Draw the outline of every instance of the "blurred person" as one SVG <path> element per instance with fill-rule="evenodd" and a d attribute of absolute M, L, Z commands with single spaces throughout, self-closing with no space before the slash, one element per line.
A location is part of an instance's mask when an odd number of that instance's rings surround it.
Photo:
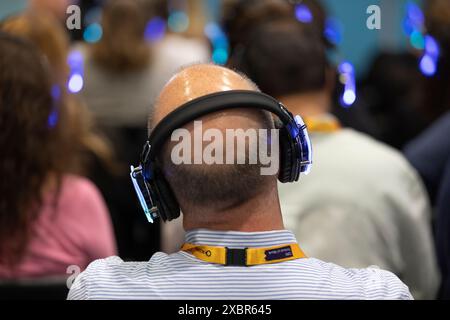
<path fill-rule="evenodd" d="M 101 163 L 95 167 L 93 179 L 102 191 L 114 221 L 120 255 L 127 259 L 147 260 L 159 246 L 159 226 L 145 224 L 142 216 L 138 214 L 139 206 L 133 198 L 134 192 L 129 182 L 128 164 L 138 161 L 134 151 L 141 146 L 145 140 L 145 130 L 142 130 L 154 97 L 153 90 L 153 50 L 144 37 L 147 23 L 149 18 L 142 1 L 136 0 L 111 0 L 104 3 L 101 21 L 103 37 L 95 44 L 76 44 L 71 49 L 82 56 L 84 85 L 79 94 L 95 117 L 100 131 L 112 141 L 118 165 L 117 174 L 110 174 Z"/>
<path fill-rule="evenodd" d="M 45 56 L 51 68 L 52 81 L 62 85 L 67 82 L 70 70 L 67 61 L 67 55 L 69 51 L 69 40 L 64 30 L 53 16 L 44 11 L 37 10 L 33 12 L 27 11 L 21 14 L 11 16 L 0 22 L 0 27 L 2 31 L 21 37 L 25 38 L 34 43 Z"/>
<path fill-rule="evenodd" d="M 111 0 L 106 2 L 103 10 L 101 23 L 103 31 L 102 37 L 96 44 L 80 47 L 84 56 L 84 87 L 81 94 L 99 121 L 105 126 L 117 127 L 124 126 L 142 128 L 151 105 L 164 84 L 178 68 L 184 65 L 209 59 L 209 53 L 206 42 L 202 46 L 194 39 L 172 33 L 167 34 L 162 40 L 153 43 L 146 39 L 146 30 L 148 22 L 158 13 L 142 0 Z"/>
<path fill-rule="evenodd" d="M 82 149 L 70 128 L 74 119 L 66 105 L 66 93 L 63 87 L 53 81 L 51 69 L 47 59 L 31 43 L 1 32 L 0 39 L 0 119 L 1 132 L 0 141 L 2 152 L 0 169 L 2 178 L 0 182 L 0 273 L 0 279 L 34 278 L 66 275 L 67 269 L 71 264 L 83 269 L 93 260 L 111 255 L 116 253 L 113 234 L 107 210 L 102 198 L 97 189 L 90 181 L 78 175 L 81 164 L 78 150 Z M 81 127 L 77 132 L 84 132 Z"/>
<path fill-rule="evenodd" d="M 32 12 L 28 10 L 22 14 L 11 16 L 0 23 L 0 29 L 8 33 L 31 41 L 40 51 L 49 65 L 49 71 L 51 75 L 51 80 L 57 90 L 52 94 L 59 95 L 61 90 L 65 90 L 70 74 L 70 69 L 67 63 L 67 58 L 69 50 L 69 39 L 62 26 L 58 23 L 57 19 L 47 12 L 36 10 Z M 65 134 L 71 142 L 71 147 L 77 152 L 79 160 L 77 172 L 85 176 L 92 176 L 94 169 L 93 165 L 99 163 L 109 172 L 116 172 L 117 168 L 114 155 L 108 140 L 98 132 L 96 124 L 91 114 L 84 104 L 77 96 L 70 94 L 65 94 L 64 110 L 67 120 L 65 124 Z"/>
<path fill-rule="evenodd" d="M 425 93 L 423 89 L 423 85 L 424 77 L 419 70 L 416 56 L 411 53 L 397 53 L 381 52 L 374 59 L 370 65 L 367 75 L 361 84 L 359 97 L 365 101 L 366 107 L 377 126 L 378 130 L 374 137 L 379 140 L 390 145 L 397 149 L 402 149 L 405 144 L 420 134 L 430 123 L 424 105 Z"/>
<path fill-rule="evenodd" d="M 83 131 L 76 131 L 72 138 L 80 141 L 83 150 L 84 174 L 96 184 L 106 201 L 113 223 L 120 254 L 127 258 L 132 257 L 147 258 L 135 252 L 144 251 L 137 241 L 135 234 L 144 234 L 145 250 L 149 248 L 148 243 L 156 243 L 159 234 L 152 235 L 152 239 L 148 239 L 149 231 L 135 226 L 146 226 L 137 222 L 136 216 L 130 215 L 129 212 L 136 212 L 138 208 L 134 201 L 127 201 L 118 195 L 129 194 L 131 199 L 133 190 L 128 181 L 128 166 L 121 164 L 131 162 L 133 158 L 118 158 L 118 154 L 132 154 L 132 151 L 126 151 L 127 146 L 130 142 L 130 149 L 134 151 L 133 144 L 142 145 L 140 139 L 146 138 L 143 130 L 130 130 L 123 133 L 108 128 L 108 120 L 101 117 L 92 108 L 92 101 L 83 95 L 69 94 L 67 98 L 67 109 L 72 115 L 72 119 L 68 124 L 68 129 L 76 127 L 78 122 Z M 67 62 L 70 46 L 67 34 L 55 18 L 43 11 L 28 12 L 9 18 L 1 24 L 1 29 L 13 34 L 27 38 L 37 45 L 47 58 L 51 67 L 55 81 L 66 87 L 69 79 L 70 70 Z M 95 67 L 88 65 L 83 66 L 85 86 L 90 84 L 91 74 L 95 72 Z M 111 59 L 117 62 L 119 68 L 133 56 L 134 52 L 127 51 L 122 61 L 111 53 Z M 100 91 L 100 96 L 109 96 L 109 88 L 104 91 Z M 101 77 L 99 87 L 104 82 L 108 86 L 109 82 Z M 113 99 L 105 102 L 114 106 Z M 111 92 L 117 92 L 118 88 L 112 88 Z M 129 93 L 134 87 L 127 87 Z M 140 115 L 147 117 L 146 112 Z M 142 79 L 138 79 L 136 83 L 140 83 Z M 146 107 L 143 102 L 141 108 Z M 105 51 L 100 49 L 102 55 Z M 119 116 L 124 116 L 125 112 Z"/>
<path fill-rule="evenodd" d="M 272 107 L 273 112 L 282 118 L 285 143 L 293 142 L 288 130 L 295 120 L 273 98 L 259 93 L 255 85 L 243 76 L 223 67 L 211 65 L 194 65 L 181 70 L 164 87 L 158 99 L 148 125 L 151 131 L 150 146 L 144 153 L 151 163 L 144 161 L 141 165 L 150 170 L 149 183 L 161 173 L 158 190 L 165 192 L 157 197 L 151 196 L 161 217 L 178 217 L 180 209 L 184 214 L 183 225 L 187 232 L 186 243 L 179 252 L 169 255 L 158 252 L 147 262 L 125 262 L 116 256 L 95 261 L 77 277 L 68 295 L 70 299 L 412 299 L 408 289 L 393 273 L 376 269 L 346 269 L 305 256 L 292 233 L 284 229 L 277 190 L 277 177 L 283 181 L 294 181 L 300 172 L 292 168 L 296 162 L 267 175 L 261 174 L 262 163 L 258 161 L 254 164 L 235 164 L 241 156 L 233 151 L 234 164 L 175 164 L 172 155 L 174 145 L 168 141 L 169 137 L 179 126 L 189 134 L 191 143 L 194 127 L 191 119 L 202 120 L 203 130 L 213 129 L 222 133 L 229 129 L 250 129 L 267 130 L 274 129 L 274 122 L 268 113 L 258 108 L 263 100 Z M 199 104 L 208 100 L 215 111 L 201 113 L 202 108 Z M 302 129 L 302 148 L 309 146 Z M 299 155 L 292 149 L 293 161 L 300 161 Z M 222 106 L 233 97 L 235 101 L 227 107 Z M 255 141 L 250 140 L 247 146 L 249 151 Z M 223 155 L 227 156 L 230 149 L 224 148 Z M 253 97 L 257 102 L 247 106 Z"/>
<path fill-rule="evenodd" d="M 442 282 L 439 297 L 445 299 L 450 299 L 450 189 L 450 143 L 448 139 L 450 135 L 450 111 L 438 116 L 450 108 L 450 13 L 450 5 L 448 1 L 431 0 L 425 2 L 425 11 L 427 32 L 437 40 L 440 52 L 436 76 L 426 79 L 425 88 L 427 94 L 425 107 L 429 109 L 429 114 L 439 117 L 432 126 L 405 147 L 405 155 L 419 172 L 425 182 L 434 210 L 434 219 L 435 241 L 439 263 L 442 274 Z"/>
<path fill-rule="evenodd" d="M 149 106 L 152 101 L 148 91 L 151 86 L 151 51 L 144 37 L 145 28 L 147 23 L 145 15 L 137 0 L 109 0 L 103 9 L 101 22 L 103 33 L 101 39 L 96 44 L 82 46 L 81 49 L 84 56 L 84 85 L 81 95 L 86 102 L 98 121 L 104 126 L 141 126 L 147 115 Z"/>
<path fill-rule="evenodd" d="M 335 84 L 326 56 L 324 45 L 317 35 L 296 22 L 288 21 L 278 21 L 261 25 L 252 31 L 240 60 L 233 60 L 233 67 L 247 74 L 264 92 L 277 98 L 292 112 L 303 116 L 310 131 L 314 149 L 314 167 L 310 175 L 297 185 L 279 185 L 280 199 L 287 229 L 293 230 L 307 252 L 318 258 L 345 266 L 358 268 L 375 265 L 395 273 L 408 285 L 415 298 L 434 299 L 439 279 L 431 234 L 429 202 L 421 181 L 416 172 L 397 151 L 355 130 L 343 128 L 337 119 L 330 114 L 332 90 Z"/>
<path fill-rule="evenodd" d="M 321 1 L 317 0 L 303 0 L 299 1 L 279 0 L 230 0 L 225 2 L 222 22 L 229 38 L 231 54 L 230 52 L 231 61 L 235 56 L 239 56 L 249 34 L 248 32 L 242 32 L 242 30 L 248 30 L 257 25 L 282 20 L 289 20 L 298 21 L 295 11 L 296 5 L 301 4 L 311 13 L 311 22 L 300 22 L 321 38 L 327 49 L 335 49 L 335 45 L 325 36 L 326 22 L 328 14 Z"/>
<path fill-rule="evenodd" d="M 424 108 L 428 111 L 429 118 L 436 120 L 445 113 L 450 110 L 450 2 L 443 0 L 426 0 L 424 3 L 424 8 L 426 32 L 435 38 L 439 47 L 439 57 L 437 63 L 437 73 L 432 77 L 427 78 L 425 85 L 425 89 L 426 95 Z"/>
<path fill-rule="evenodd" d="M 424 180 L 430 195 L 433 206 L 435 210 L 434 217 L 434 225 L 436 246 L 438 259 L 442 274 L 442 284 L 439 297 L 445 299 L 450 299 L 450 202 L 450 143 L 448 143 L 448 137 L 450 137 L 450 111 L 440 119 L 422 134 L 417 138 L 408 144 L 405 149 L 405 154 L 412 164 L 419 172 Z"/>
<path fill-rule="evenodd" d="M 38 11 L 34 12 L 28 12 L 10 17 L 0 22 L 0 30 L 5 32 L 31 41 L 41 51 L 50 67 L 52 82 L 64 88 L 69 80 L 70 69 L 67 63 L 67 59 L 69 51 L 69 40 L 67 35 L 54 17 L 43 11 Z M 115 171 L 114 155 L 108 141 L 102 136 L 98 132 L 95 121 L 83 102 L 74 95 L 66 95 L 66 109 L 72 119 L 68 125 L 68 132 L 78 131 L 73 134 L 73 139 L 79 140 L 79 145 L 81 145 L 86 155 L 84 162 L 87 166 L 90 158 L 96 159 L 104 164 L 110 171 Z M 81 128 L 84 132 L 78 132 Z M 89 174 L 87 168 L 85 174 Z M 69 130 L 72 127 L 77 129 Z"/>
<path fill-rule="evenodd" d="M 232 0 L 227 2 L 224 9 L 223 24 L 227 34 L 230 45 L 230 55 L 231 65 L 233 57 L 240 56 L 241 51 L 245 50 L 244 45 L 247 41 L 248 33 L 242 31 L 244 30 L 248 31 L 249 27 L 264 23 L 275 21 L 282 19 L 295 19 L 293 8 L 293 4 L 288 1 L 280 0 Z"/>
<path fill-rule="evenodd" d="M 151 91 L 156 95 L 160 92 L 167 81 L 182 67 L 193 63 L 208 62 L 211 60 L 211 52 L 209 44 L 204 35 L 204 27 L 205 13 L 203 10 L 206 2 L 198 1 L 186 1 L 185 13 L 188 18 L 187 30 L 180 32 L 173 31 L 167 22 L 165 29 L 165 35 L 160 39 L 152 42 L 153 64 L 153 71 Z M 153 18 L 157 17 L 169 21 L 170 14 L 178 8 L 169 8 L 170 1 L 164 0 L 146 0 L 156 4 L 153 5 Z"/>
<path fill-rule="evenodd" d="M 449 212 L 450 204 L 449 202 L 450 198 L 450 160 L 447 159 L 441 185 L 437 199 L 435 208 L 436 210 L 436 240 L 438 257 L 443 275 L 443 280 L 439 297 L 448 300 L 450 299 L 450 250 L 449 246 L 450 240 L 450 210 Z"/>
<path fill-rule="evenodd" d="M 297 22 L 317 35 L 321 39 L 327 50 L 328 56 L 341 56 L 339 49 L 326 35 L 326 31 L 327 21 L 329 17 L 327 10 L 322 1 L 316 0 L 288 1 L 290 0 L 234 0 L 229 2 L 226 8 L 223 19 L 224 27 L 229 38 L 230 44 L 230 57 L 228 65 L 233 66 L 233 59 L 239 59 L 245 49 L 245 45 L 247 42 L 252 29 L 263 23 L 273 22 L 281 20 L 291 20 Z M 340 74 L 337 72 L 332 72 L 331 76 L 335 78 L 336 85 L 334 86 L 333 91 L 330 113 L 337 117 L 343 126 L 352 128 L 358 131 L 366 133 L 372 136 L 378 137 L 379 135 L 377 124 L 370 115 L 368 108 L 363 99 L 358 98 L 350 108 L 343 108 L 340 101 L 343 94 L 343 88 L 339 80 Z M 297 17 L 297 5 L 304 5 L 304 10 L 308 10 L 311 16 L 311 21 L 300 21 Z M 335 65 L 342 61 L 334 61 Z M 241 31 L 246 29 L 246 33 Z M 345 59 L 344 56 L 339 59 Z"/>

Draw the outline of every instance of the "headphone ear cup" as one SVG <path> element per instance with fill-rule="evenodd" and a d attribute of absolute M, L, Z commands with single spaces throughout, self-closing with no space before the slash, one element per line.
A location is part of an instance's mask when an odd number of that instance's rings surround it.
<path fill-rule="evenodd" d="M 280 165 L 279 170 L 278 179 L 281 183 L 285 183 L 292 182 L 292 174 L 293 166 L 295 165 L 294 160 L 295 162 L 293 151 L 293 147 L 291 139 L 289 134 L 286 128 L 283 127 L 279 129 L 280 141 L 279 143 L 280 147 Z"/>
<path fill-rule="evenodd" d="M 159 214 L 164 221 L 170 221 L 179 217 L 180 215 L 180 208 L 175 196 L 169 184 L 160 170 L 156 170 L 155 173 L 154 185 L 157 193 L 156 202 L 157 200 L 157 206 L 159 210 Z"/>

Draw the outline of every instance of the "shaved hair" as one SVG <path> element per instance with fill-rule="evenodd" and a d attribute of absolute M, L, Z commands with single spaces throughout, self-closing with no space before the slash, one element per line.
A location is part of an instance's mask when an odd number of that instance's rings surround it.
<path fill-rule="evenodd" d="M 182 72 L 188 69 L 198 67 L 204 66 L 208 66 L 226 69 L 233 72 L 249 85 L 253 90 L 257 92 L 261 92 L 257 84 L 253 81 L 244 73 L 236 69 L 232 68 L 228 68 L 218 65 L 214 63 L 206 63 L 192 62 L 194 63 L 184 65 L 178 68 L 172 75 L 169 79 L 173 79 L 177 75 Z M 153 103 L 153 107 L 149 109 L 147 121 L 148 127 L 148 134 L 150 135 L 151 132 L 156 125 L 155 122 L 155 110 L 160 103 L 160 96 L 158 96 Z M 167 83 L 171 82 L 169 80 Z"/>
<path fill-rule="evenodd" d="M 254 145 L 249 144 L 253 142 L 249 139 L 245 146 L 245 159 L 244 164 L 238 164 L 237 159 L 241 157 L 236 151 L 237 144 L 235 143 L 234 159 L 233 164 L 193 164 L 175 164 L 172 160 L 172 150 L 175 144 L 171 141 L 167 141 L 162 151 L 162 163 L 163 173 L 173 190 L 180 204 L 184 204 L 190 207 L 213 208 L 216 210 L 224 210 L 228 208 L 233 208 L 264 192 L 270 184 L 269 182 L 274 180 L 273 176 L 261 175 L 261 169 L 263 166 L 258 158 L 257 149 Z M 269 131 L 274 128 L 272 119 L 267 117 L 263 111 L 251 110 L 258 115 L 258 124 L 252 128 L 248 127 L 247 129 L 265 129 Z M 252 164 L 248 160 L 252 158 L 258 159 L 256 163 Z M 223 152 L 223 156 L 226 157 L 226 147 Z M 239 108 L 235 110 L 239 113 Z M 204 119 L 204 116 L 198 120 Z"/>
<path fill-rule="evenodd" d="M 257 150 L 250 140 L 245 143 L 245 164 L 237 164 L 237 153 L 234 151 L 234 164 L 175 164 L 171 157 L 175 143 L 171 141 L 166 142 L 157 160 L 182 209 L 187 208 L 193 212 L 205 212 L 209 208 L 221 211 L 238 206 L 260 194 L 276 183 L 276 176 L 261 175 L 262 165 L 257 157 L 257 163 L 250 164 L 249 158 L 255 155 L 250 155 L 251 150 Z M 265 129 L 269 131 L 275 127 L 271 114 L 263 110 L 246 109 L 244 105 L 242 109 L 225 110 L 219 114 L 210 114 L 195 120 L 201 120 L 211 125 L 209 121 L 218 121 L 221 131 L 231 128 L 237 128 L 233 120 L 238 118 L 244 129 Z M 245 87 L 249 90 L 259 91 L 258 87 L 244 74 L 223 67 L 210 64 L 195 64 L 182 68 L 168 83 L 163 90 L 164 91 L 179 74 L 185 73 L 187 78 L 191 70 L 213 77 L 210 73 L 219 72 L 223 69 L 231 75 L 236 75 L 232 78 L 237 83 L 229 84 L 231 90 L 241 90 Z M 149 132 L 158 123 L 155 114 L 165 101 L 161 101 L 162 92 L 155 105 L 155 110 L 149 115 Z M 211 85 L 220 88 L 222 83 L 211 84 L 203 77 L 196 74 L 197 78 L 189 79 L 191 81 L 198 81 L 194 84 L 199 87 Z M 193 124 L 189 123 L 183 127 L 187 128 Z M 172 106 L 172 111 L 180 106 Z M 225 148 L 222 156 L 226 156 Z M 217 68 L 210 71 L 209 67 Z M 220 92 L 220 89 L 211 92 Z M 219 76 L 217 81 L 221 81 Z M 175 89 L 174 94 L 178 93 Z"/>

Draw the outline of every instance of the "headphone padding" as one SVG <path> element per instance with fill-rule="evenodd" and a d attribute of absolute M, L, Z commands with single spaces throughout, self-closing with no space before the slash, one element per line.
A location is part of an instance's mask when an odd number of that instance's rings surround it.
<path fill-rule="evenodd" d="M 280 137 L 279 136 L 280 143 L 279 141 L 280 149 L 279 151 L 280 155 L 280 165 L 279 169 L 278 180 L 283 183 L 291 182 L 292 178 L 291 176 L 292 168 L 294 164 L 291 139 L 290 140 L 289 134 L 284 127 L 279 129 L 279 133 Z"/>
<path fill-rule="evenodd" d="M 171 187 L 160 170 L 156 168 L 155 173 L 154 183 L 157 194 L 157 198 L 159 213 L 161 217 L 164 221 L 170 221 L 175 219 L 180 216 L 180 208 Z"/>

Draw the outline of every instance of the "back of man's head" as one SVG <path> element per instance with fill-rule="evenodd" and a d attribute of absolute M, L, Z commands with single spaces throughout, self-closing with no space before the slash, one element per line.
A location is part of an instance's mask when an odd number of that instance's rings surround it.
<path fill-rule="evenodd" d="M 328 66 L 325 47 L 324 43 L 317 33 L 295 21 L 287 20 L 283 20 L 263 24 L 253 30 L 245 45 L 245 49 L 240 56 L 233 59 L 231 67 L 238 69 L 248 75 L 260 88 L 264 92 L 275 97 L 319 91 L 324 89 L 326 85 L 326 71 Z"/>
<path fill-rule="evenodd" d="M 198 118 L 197 127 L 192 122 L 180 129 L 189 133 L 189 138 L 167 142 L 159 158 L 163 168 L 163 172 L 179 203 L 183 212 L 190 211 L 200 212 L 211 211 L 223 211 L 234 208 L 276 186 L 276 172 L 271 175 L 262 175 L 260 170 L 263 166 L 258 155 L 259 147 L 254 143 L 261 143 L 257 132 L 261 129 L 268 131 L 273 128 L 273 119 L 265 112 L 252 109 L 232 109 Z M 213 93 L 231 90 L 258 90 L 252 82 L 241 75 L 229 69 L 213 65 L 196 65 L 186 68 L 175 75 L 164 88 L 155 106 L 154 115 L 149 122 L 149 127 L 154 128 L 157 123 L 169 113 L 183 104 L 196 98 Z M 239 140 L 243 139 L 247 133 L 251 133 L 245 140 L 244 154 L 238 148 Z M 212 152 L 207 151 L 209 145 L 217 142 L 221 145 Z M 256 134 L 258 141 L 251 140 L 252 133 Z M 256 163 L 250 163 L 252 159 L 257 159 Z M 180 157 L 187 161 L 180 163 Z"/>

